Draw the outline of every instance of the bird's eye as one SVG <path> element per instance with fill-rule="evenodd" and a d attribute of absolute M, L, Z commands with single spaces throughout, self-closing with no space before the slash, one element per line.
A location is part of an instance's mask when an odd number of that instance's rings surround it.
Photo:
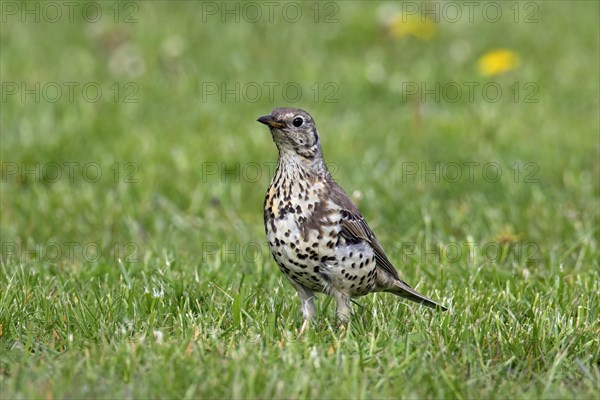
<path fill-rule="evenodd" d="M 303 118 L 298 116 L 294 118 L 293 122 L 292 122 L 295 127 L 299 127 L 303 125 L 304 121 L 304 119 Z"/>

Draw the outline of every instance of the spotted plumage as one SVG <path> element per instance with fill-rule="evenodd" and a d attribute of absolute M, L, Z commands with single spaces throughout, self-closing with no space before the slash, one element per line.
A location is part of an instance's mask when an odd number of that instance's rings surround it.
<path fill-rule="evenodd" d="M 337 314 L 344 322 L 350 317 L 350 298 L 374 292 L 389 292 L 433 308 L 446 309 L 430 299 L 418 293 L 401 279 L 373 233 L 356 207 L 343 190 L 332 178 L 324 162 L 317 129 L 312 117 L 304 110 L 289 108 L 276 108 L 268 115 L 260 117 L 258 121 L 269 126 L 274 141 L 279 151 L 278 167 L 267 192 L 264 205 L 264 220 L 266 233 L 272 254 L 280 269 L 296 289 L 302 302 L 304 322 L 301 331 L 305 330 L 315 311 L 313 299 L 315 291 L 334 296 L 337 304 Z"/>

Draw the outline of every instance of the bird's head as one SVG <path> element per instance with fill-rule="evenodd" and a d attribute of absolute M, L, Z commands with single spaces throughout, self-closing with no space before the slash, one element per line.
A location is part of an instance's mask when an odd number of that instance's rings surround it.
<path fill-rule="evenodd" d="M 316 125 L 312 117 L 304 110 L 292 108 L 275 108 L 270 114 L 258 118 L 257 121 L 267 125 L 270 129 L 273 139 L 277 146 L 281 156 L 286 155 L 297 155 L 305 159 L 305 161 L 313 162 L 322 158 L 320 143 Z"/>

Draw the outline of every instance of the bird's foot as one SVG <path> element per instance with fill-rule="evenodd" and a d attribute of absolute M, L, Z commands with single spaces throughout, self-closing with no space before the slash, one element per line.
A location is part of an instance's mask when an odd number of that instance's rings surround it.
<path fill-rule="evenodd" d="M 340 334 L 339 335 L 339 339 L 342 339 L 346 334 L 348 330 L 349 325 L 349 321 L 342 321 L 339 325 L 339 330 Z"/>
<path fill-rule="evenodd" d="M 308 330 L 309 326 L 309 321 L 308 319 L 304 319 L 301 327 L 298 334 L 299 336 L 303 336 L 304 333 Z"/>

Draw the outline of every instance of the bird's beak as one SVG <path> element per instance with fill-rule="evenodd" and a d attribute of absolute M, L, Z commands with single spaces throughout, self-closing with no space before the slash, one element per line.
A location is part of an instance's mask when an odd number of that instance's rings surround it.
<path fill-rule="evenodd" d="M 270 115 L 266 115 L 258 118 L 257 121 L 266 125 L 272 128 L 282 128 L 286 125 L 285 124 L 276 120 Z"/>

